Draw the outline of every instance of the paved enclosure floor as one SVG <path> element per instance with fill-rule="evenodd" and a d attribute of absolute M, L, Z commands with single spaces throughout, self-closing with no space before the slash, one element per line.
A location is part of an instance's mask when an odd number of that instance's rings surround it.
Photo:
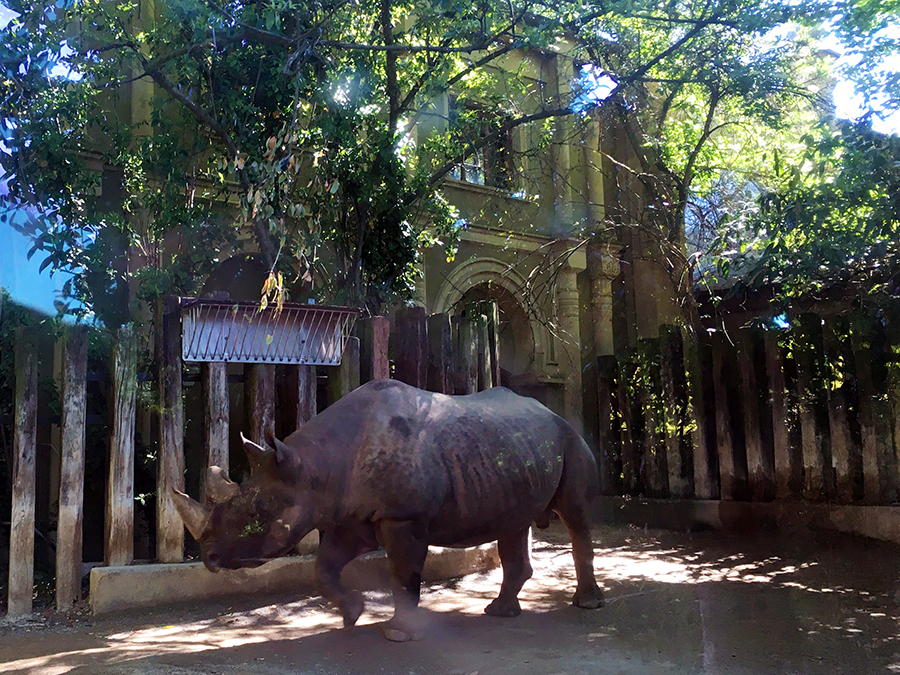
<path fill-rule="evenodd" d="M 318 598 L 261 599 L 258 603 L 225 603 L 96 617 L 82 614 L 67 619 L 47 613 L 22 624 L 0 626 L 0 673 L 112 675 L 234 675 L 333 674 L 472 675 L 541 673 L 548 675 L 608 674 L 863 675 L 900 672 L 900 547 L 847 536 L 806 533 L 791 537 L 762 533 L 741 537 L 717 533 L 682 534 L 618 528 L 596 528 L 596 571 L 609 603 L 601 610 L 587 611 L 568 606 L 575 580 L 566 535 L 556 524 L 534 540 L 535 575 L 522 591 L 523 616 L 515 619 L 488 618 L 481 611 L 499 589 L 500 571 L 426 586 L 421 597 L 428 629 L 422 642 L 397 644 L 382 639 L 377 624 L 390 614 L 386 593 L 369 593 L 368 609 L 355 629 L 343 630 L 335 613 Z"/>

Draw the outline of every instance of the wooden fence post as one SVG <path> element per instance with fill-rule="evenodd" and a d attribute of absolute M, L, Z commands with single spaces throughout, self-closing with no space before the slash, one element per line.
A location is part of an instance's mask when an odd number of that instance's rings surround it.
<path fill-rule="evenodd" d="M 456 394 L 469 394 L 477 392 L 478 380 L 477 338 L 471 318 L 465 315 L 454 316 L 451 320 L 455 328 L 454 333 Z"/>
<path fill-rule="evenodd" d="M 328 382 L 329 394 L 328 401 L 330 405 L 360 386 L 360 343 L 358 338 L 350 336 L 345 343 L 342 356 L 341 363 L 338 367 L 328 368 Z"/>
<path fill-rule="evenodd" d="M 454 393 L 452 379 L 452 342 L 450 320 L 448 314 L 434 314 L 428 317 L 427 324 L 428 343 L 429 347 L 427 384 L 430 391 L 448 394 Z"/>
<path fill-rule="evenodd" d="M 895 479 L 900 486 L 900 338 L 894 330 L 887 345 L 888 355 L 888 374 L 887 378 L 888 412 L 890 419 L 890 428 L 894 451 L 898 467 Z"/>
<path fill-rule="evenodd" d="M 621 437 L 616 432 L 618 425 L 614 425 L 614 409 L 613 402 L 616 395 L 615 376 L 618 366 L 615 356 L 601 356 L 597 358 L 598 367 L 597 386 L 599 427 L 598 431 L 599 451 L 597 458 L 600 481 L 600 490 L 602 495 L 612 495 L 617 493 L 617 483 L 616 458 L 620 456 Z"/>
<path fill-rule="evenodd" d="M 644 372 L 642 380 L 643 389 L 641 397 L 644 419 L 643 447 L 644 467 L 647 493 L 655 497 L 668 497 L 667 450 L 665 428 L 665 413 L 662 400 L 661 361 L 660 341 L 656 338 L 646 338 L 641 340 Z"/>
<path fill-rule="evenodd" d="M 475 312 L 472 318 L 472 323 L 476 348 L 478 383 L 477 388 L 479 392 L 494 386 L 492 375 L 488 318 L 482 314 L 475 307 Z"/>
<path fill-rule="evenodd" d="M 819 379 L 816 356 L 821 351 L 820 330 L 821 319 L 816 315 L 809 314 L 799 317 L 799 336 L 797 379 L 797 392 L 798 396 L 804 483 L 803 494 L 807 500 L 822 500 L 825 495 L 825 468 L 819 445 L 818 431 L 815 416 L 816 384 Z"/>
<path fill-rule="evenodd" d="M 846 373 L 841 369 L 841 363 L 845 362 L 847 354 L 845 345 L 846 327 L 839 319 L 830 318 L 825 322 L 823 339 L 826 361 L 834 369 L 834 374 L 827 379 L 833 383 L 827 388 L 831 451 L 834 462 L 836 498 L 843 503 L 853 502 L 853 483 L 850 459 L 851 437 L 849 424 L 845 377 Z M 839 385 L 836 381 L 839 376 L 841 380 Z"/>
<path fill-rule="evenodd" d="M 885 444 L 889 433 L 880 414 L 872 368 L 873 351 L 871 343 L 872 333 L 872 326 L 863 320 L 856 320 L 851 327 L 851 341 L 855 362 L 862 447 L 863 489 L 865 501 L 869 503 L 883 503 L 890 482 L 887 476 L 882 475 L 886 451 Z"/>
<path fill-rule="evenodd" d="M 134 513 L 134 462 L 136 410 L 136 389 L 137 344 L 133 326 L 127 325 L 119 329 L 113 347 L 112 392 L 114 405 L 110 443 L 109 472 L 107 486 L 106 521 L 105 525 L 106 535 L 104 559 L 106 565 L 124 565 L 133 561 Z"/>
<path fill-rule="evenodd" d="M 83 513 L 83 494 L 85 474 L 86 384 L 87 349 L 87 330 L 85 326 L 70 326 L 65 329 L 62 393 L 60 490 L 56 555 L 56 606 L 58 611 L 69 611 L 81 597 L 82 535 Z"/>
<path fill-rule="evenodd" d="M 35 329 L 20 327 L 15 331 L 15 411 L 13 451 L 11 518 L 8 600 L 8 618 L 24 617 L 32 612 L 33 583 L 34 579 L 34 536 L 35 514 L 37 392 L 37 359 L 35 344 Z"/>
<path fill-rule="evenodd" d="M 689 400 L 688 416 L 694 420 L 691 442 L 693 457 L 694 496 L 699 499 L 713 499 L 715 482 L 713 475 L 713 467 L 710 461 L 710 449 L 707 442 L 707 429 L 709 424 L 705 402 L 704 371 L 701 356 L 700 335 L 690 336 L 685 345 L 685 364 L 687 372 L 688 402 Z"/>
<path fill-rule="evenodd" d="M 629 390 L 634 389 L 636 393 L 638 388 L 634 385 L 638 366 L 632 362 L 624 361 L 619 363 L 619 383 L 618 391 L 621 428 L 622 465 L 624 489 L 627 494 L 636 494 L 640 485 L 641 459 L 638 449 L 638 436 L 634 425 L 636 416 L 635 411 L 639 404 Z"/>
<path fill-rule="evenodd" d="M 726 351 L 731 347 L 727 337 L 721 330 L 715 333 L 712 343 L 712 355 L 715 403 L 716 435 L 719 464 L 720 486 L 720 499 L 725 500 L 734 500 L 736 495 L 736 471 L 734 451 L 734 440 L 732 432 L 726 381 L 727 376 L 726 369 L 731 368 L 732 361 L 727 357 Z"/>
<path fill-rule="evenodd" d="M 390 322 L 386 317 L 377 316 L 357 321 L 357 330 L 360 337 L 360 380 L 361 384 L 377 379 L 385 379 L 390 377 L 389 347 L 390 335 Z"/>
<path fill-rule="evenodd" d="M 275 401 L 274 387 L 275 381 L 275 372 L 273 364 L 261 364 L 254 363 L 245 365 L 244 371 L 245 377 L 244 384 L 248 425 L 247 438 L 261 445 L 267 444 L 274 435 Z"/>
<path fill-rule="evenodd" d="M 685 375 L 684 349 L 681 331 L 676 326 L 660 326 L 661 356 L 661 367 L 663 406 L 666 417 L 666 445 L 669 494 L 673 497 L 688 497 L 691 493 L 691 474 L 690 467 L 686 465 L 690 455 L 686 451 L 689 444 L 686 430 L 688 423 L 687 385 Z"/>
<path fill-rule="evenodd" d="M 182 394 L 181 323 L 180 304 L 178 298 L 168 297 L 159 302 L 157 358 L 159 402 L 160 406 L 159 456 L 157 462 L 157 557 L 160 562 L 179 562 L 183 561 L 184 535 L 184 526 L 172 500 L 172 488 L 184 491 L 184 414 Z"/>
<path fill-rule="evenodd" d="M 400 308 L 396 314 L 396 319 L 392 337 L 394 346 L 395 366 L 395 378 L 413 386 L 423 389 L 427 388 L 427 355 L 428 351 L 426 315 L 423 307 Z"/>
<path fill-rule="evenodd" d="M 227 473 L 229 469 L 229 398 L 227 372 L 227 364 L 223 362 L 201 363 L 201 376 L 204 399 L 204 439 L 206 462 L 206 467 L 218 466 Z M 200 475 L 201 501 L 206 501 L 206 482 L 208 473 L 205 469 Z"/>
<path fill-rule="evenodd" d="M 287 367 L 285 382 L 287 410 L 285 412 L 285 422 L 284 429 L 288 434 L 300 428 L 317 414 L 317 383 L 316 366 L 306 365 L 293 365 Z"/>
<path fill-rule="evenodd" d="M 775 489 L 776 499 L 788 499 L 791 495 L 793 465 L 791 459 L 790 437 L 788 427 L 788 412 L 785 375 L 784 369 L 785 365 L 779 341 L 780 333 L 773 330 L 767 330 L 764 337 L 765 346 L 766 369 L 768 384 L 768 401 L 771 408 L 774 455 Z"/>
<path fill-rule="evenodd" d="M 501 382 L 499 336 L 500 327 L 498 302 L 492 301 L 481 301 L 478 306 L 478 310 L 482 315 L 486 317 L 487 327 L 487 350 L 489 358 L 489 364 L 492 386 L 500 386 Z"/>
<path fill-rule="evenodd" d="M 771 500 L 775 495 L 774 461 L 764 450 L 763 443 L 760 410 L 760 394 L 759 383 L 756 374 L 755 342 L 754 333 L 749 330 L 737 331 L 737 345 L 738 367 L 740 374 L 745 444 L 748 468 L 748 475 L 751 493 L 754 500 L 759 501 Z"/>

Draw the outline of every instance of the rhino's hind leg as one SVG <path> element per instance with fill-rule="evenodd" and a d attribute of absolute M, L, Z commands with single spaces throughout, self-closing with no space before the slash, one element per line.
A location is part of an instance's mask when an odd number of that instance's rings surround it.
<path fill-rule="evenodd" d="M 425 528 L 421 524 L 407 521 L 390 521 L 386 520 L 379 523 L 382 544 L 386 552 L 390 564 L 392 576 L 392 591 L 395 607 L 395 614 L 383 627 L 383 634 L 389 640 L 399 642 L 422 639 L 424 636 L 422 615 L 418 609 L 422 572 L 428 548 Z"/>
<path fill-rule="evenodd" d="M 576 591 L 573 597 L 573 605 L 587 609 L 595 609 L 603 606 L 605 601 L 602 591 L 595 580 L 593 562 L 594 552 L 590 529 L 590 522 L 584 509 L 578 508 L 562 509 L 558 512 L 569 533 L 571 541 L 577 582 Z"/>
<path fill-rule="evenodd" d="M 503 571 L 503 579 L 498 597 L 489 604 L 484 610 L 486 614 L 499 617 L 516 617 L 522 612 L 517 596 L 525 582 L 531 578 L 533 571 L 530 559 L 530 528 L 502 537 L 498 539 L 498 551 Z"/>

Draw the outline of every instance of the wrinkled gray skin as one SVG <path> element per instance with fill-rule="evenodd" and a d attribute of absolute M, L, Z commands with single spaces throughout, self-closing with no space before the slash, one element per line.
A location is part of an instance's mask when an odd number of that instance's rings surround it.
<path fill-rule="evenodd" d="M 313 528 L 322 532 L 316 568 L 323 595 L 337 605 L 347 626 L 353 626 L 363 610 L 362 595 L 346 590 L 338 581 L 343 567 L 354 558 L 382 546 L 386 551 L 392 572 L 395 615 L 384 627 L 385 636 L 398 642 L 422 637 L 416 617 L 422 568 L 429 545 L 465 547 L 497 540 L 504 575 L 499 596 L 484 611 L 493 616 L 512 617 L 521 613 L 517 595 L 530 574 L 529 526 L 547 527 L 551 511 L 559 515 L 571 535 L 577 578 L 573 604 L 586 608 L 602 607 L 604 597 L 594 578 L 589 519 L 589 502 L 597 492 L 597 468 L 588 447 L 568 423 L 531 398 L 521 397 L 502 387 L 467 396 L 449 396 L 426 392 L 389 379 L 367 383 L 335 403 L 271 450 L 244 440 L 252 468 L 251 478 L 239 486 L 228 481 L 217 467 L 209 470 L 210 505 L 202 505 L 177 492 L 175 501 L 189 530 L 201 544 L 203 560 L 208 569 L 252 567 L 287 553 Z"/>

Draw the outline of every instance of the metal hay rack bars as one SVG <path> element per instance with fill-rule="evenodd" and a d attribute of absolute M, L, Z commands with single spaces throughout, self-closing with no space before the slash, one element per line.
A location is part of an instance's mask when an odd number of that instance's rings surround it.
<path fill-rule="evenodd" d="M 182 357 L 185 362 L 224 362 L 323 365 L 332 366 L 340 365 L 344 346 L 360 313 L 356 308 L 322 306 L 285 303 L 279 313 L 273 306 L 260 311 L 259 303 L 182 298 Z"/>

